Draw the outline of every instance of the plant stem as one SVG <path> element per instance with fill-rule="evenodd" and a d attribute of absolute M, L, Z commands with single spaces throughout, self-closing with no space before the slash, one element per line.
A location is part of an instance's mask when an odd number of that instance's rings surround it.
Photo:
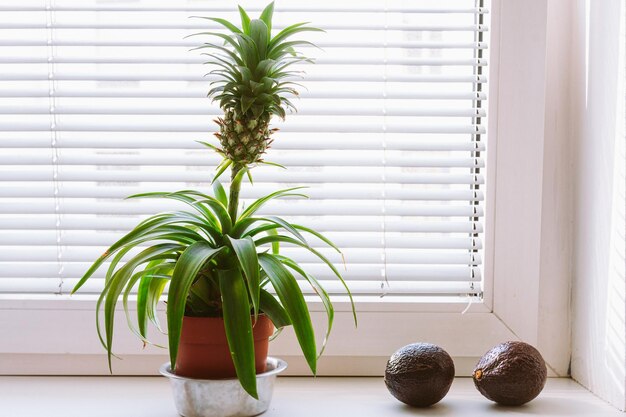
<path fill-rule="evenodd" d="M 230 216 L 233 224 L 236 222 L 237 218 L 239 201 L 239 197 L 241 182 L 235 182 L 233 181 L 239 172 L 243 167 L 237 164 L 233 164 L 231 168 L 231 177 L 230 194 L 228 210 Z"/>

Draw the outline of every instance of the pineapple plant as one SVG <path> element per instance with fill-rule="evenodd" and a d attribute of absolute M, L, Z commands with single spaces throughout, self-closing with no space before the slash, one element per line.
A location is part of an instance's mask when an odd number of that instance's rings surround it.
<path fill-rule="evenodd" d="M 297 110 L 288 96 L 298 96 L 297 83 L 292 79 L 300 73 L 291 69 L 294 64 L 314 61 L 298 52 L 295 48 L 304 45 L 315 46 L 310 42 L 303 40 L 292 40 L 293 35 L 304 32 L 322 31 L 303 22 L 290 25 L 272 36 L 272 22 L 274 7 L 273 1 L 262 12 L 258 19 L 251 19 L 240 5 L 241 29 L 225 19 L 210 17 L 200 17 L 217 23 L 225 28 L 228 33 L 212 32 L 202 32 L 194 35 L 210 35 L 223 42 L 206 43 L 194 49 L 209 49 L 209 60 L 205 63 L 216 67 L 207 74 L 218 76 L 208 94 L 217 102 L 225 114 L 215 120 L 220 130 L 214 135 L 219 139 L 220 147 L 212 147 L 224 158 L 218 169 L 218 177 L 226 168 L 231 167 L 231 178 L 235 177 L 240 170 L 252 165 L 265 163 L 263 156 L 273 141 L 272 136 L 278 129 L 269 127 L 273 116 L 285 119 L 288 110 Z M 236 207 L 230 207 L 231 213 L 236 213 Z M 239 191 L 231 189 L 231 194 Z"/>
<path fill-rule="evenodd" d="M 291 80 L 299 73 L 291 68 L 294 64 L 311 61 L 295 49 L 311 42 L 291 39 L 297 33 L 320 30 L 300 22 L 275 32 L 272 28 L 273 3 L 269 3 L 258 19 L 251 19 L 240 6 L 241 28 L 222 18 L 203 17 L 224 27 L 228 32 L 201 32 L 217 41 L 205 43 L 196 49 L 206 50 L 214 78 L 208 95 L 219 104 L 224 114 L 216 120 L 219 146 L 203 142 L 222 156 L 212 183 L 212 194 L 194 190 L 143 193 L 128 198 L 167 198 L 186 205 L 187 209 L 160 213 L 145 219 L 106 250 L 85 273 L 72 291 L 77 292 L 107 261 L 105 284 L 97 302 L 96 325 L 99 338 L 107 352 L 110 369 L 116 306 L 121 296 L 129 328 L 145 343 L 150 343 L 147 326 L 151 323 L 161 331 L 157 310 L 158 301 L 166 295 L 167 332 L 171 371 L 176 372 L 184 317 L 217 317 L 222 319 L 228 345 L 226 353 L 231 356 L 236 375 L 245 391 L 257 399 L 253 327 L 262 313 L 278 330 L 291 325 L 307 362 L 314 374 L 333 324 L 334 310 L 329 295 L 318 280 L 306 271 L 294 260 L 281 254 L 281 243 L 303 248 L 319 258 L 341 282 L 352 301 L 350 292 L 337 268 L 307 240 L 310 235 L 341 253 L 332 242 L 311 228 L 289 222 L 280 217 L 259 215 L 258 210 L 272 199 L 301 196 L 299 187 L 280 190 L 260 198 L 238 213 L 241 184 L 252 168 L 260 164 L 273 164 L 263 159 L 277 129 L 270 127 L 273 116 L 285 119 L 287 110 L 296 110 L 289 97 L 297 95 L 297 84 Z M 308 283 L 321 300 L 327 314 L 327 327 L 323 345 L 318 352 L 310 314 L 297 277 Z M 229 168 L 231 173 L 228 193 L 217 178 Z M 137 293 L 135 318 L 129 311 L 129 297 L 134 289 Z M 104 310 L 104 332 L 101 328 L 100 310 Z M 356 326 L 356 313 L 352 302 L 352 310 Z"/>

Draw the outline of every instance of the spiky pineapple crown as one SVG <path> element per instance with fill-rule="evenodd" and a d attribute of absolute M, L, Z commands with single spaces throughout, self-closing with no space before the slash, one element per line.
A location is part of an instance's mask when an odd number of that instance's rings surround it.
<path fill-rule="evenodd" d="M 272 37 L 272 21 L 274 6 L 273 1 L 262 12 L 258 19 L 251 19 L 240 5 L 241 28 L 224 19 L 211 17 L 203 17 L 221 25 L 227 29 L 227 33 L 207 32 L 199 33 L 217 37 L 224 41 L 220 44 L 206 43 L 199 48 L 213 48 L 212 53 L 206 53 L 211 59 L 206 63 L 216 66 L 209 74 L 217 76 L 208 95 L 218 102 L 225 116 L 216 120 L 221 130 L 216 134 L 222 147 L 215 149 L 235 165 L 243 166 L 253 163 L 262 162 L 261 156 L 272 141 L 270 137 L 275 129 L 268 129 L 273 114 L 285 119 L 287 109 L 295 107 L 288 97 L 298 95 L 296 88 L 298 84 L 290 80 L 300 72 L 289 69 L 293 65 L 302 61 L 313 62 L 293 49 L 298 46 L 314 44 L 303 40 L 287 40 L 294 34 L 307 31 L 321 31 L 304 23 L 294 24 L 285 28 Z"/>

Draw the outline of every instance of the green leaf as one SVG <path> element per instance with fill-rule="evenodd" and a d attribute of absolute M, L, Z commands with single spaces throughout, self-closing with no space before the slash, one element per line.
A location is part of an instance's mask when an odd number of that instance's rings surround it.
<path fill-rule="evenodd" d="M 302 234 L 299 233 L 294 226 L 285 220 L 279 217 L 275 216 L 265 216 L 264 218 L 270 222 L 274 223 L 280 226 L 288 231 L 299 239 L 303 243 L 308 246 L 308 243 Z"/>
<path fill-rule="evenodd" d="M 214 181 L 212 185 L 215 196 L 217 200 L 221 202 L 224 207 L 228 207 L 228 197 L 224 188 L 220 182 L 216 180 L 217 181 Z"/>
<path fill-rule="evenodd" d="M 122 291 L 132 276 L 133 272 L 140 264 L 154 260 L 167 253 L 179 249 L 181 245 L 173 244 L 160 244 L 147 248 L 126 262 L 124 266 L 119 269 L 105 286 L 105 288 L 100 295 L 96 305 L 97 317 L 96 321 L 98 334 L 102 341 L 99 322 L 98 313 L 104 300 L 105 331 L 106 335 L 105 345 L 107 352 L 109 369 L 112 370 L 111 358 L 112 354 L 112 344 L 115 310 L 118 299 Z"/>
<path fill-rule="evenodd" d="M 208 17 L 196 16 L 190 16 L 193 18 L 198 18 L 210 20 L 220 24 L 230 30 L 231 32 L 236 33 L 242 33 L 241 30 L 227 20 L 219 18 Z"/>
<path fill-rule="evenodd" d="M 216 169 L 216 174 L 215 174 L 212 182 L 215 182 L 221 175 L 232 163 L 231 159 L 224 158 L 221 163 L 220 163 Z"/>
<path fill-rule="evenodd" d="M 240 6 L 238 6 L 239 11 L 241 18 L 242 27 L 242 31 L 246 34 L 250 34 L 250 18 L 244 9 Z"/>
<path fill-rule="evenodd" d="M 207 277 L 201 275 L 198 280 L 193 284 L 190 290 L 192 294 L 193 294 L 201 300 L 207 306 L 211 305 L 212 301 L 210 296 L 211 292 L 211 287 L 208 282 Z"/>
<path fill-rule="evenodd" d="M 139 237 L 155 228 L 156 221 L 151 221 L 151 219 L 147 219 L 121 238 L 107 249 L 89 268 L 72 290 L 71 294 L 73 294 L 84 285 L 84 284 L 103 263 L 111 256 L 123 247 Z M 113 262 L 117 264 L 123 255 L 123 254 L 116 257 Z M 109 281 L 113 271 L 109 269 L 110 273 L 105 280 L 105 283 Z M 125 251 L 128 252 L 129 248 Z"/>
<path fill-rule="evenodd" d="M 280 241 L 276 241 L 271 243 L 272 250 L 272 254 L 277 255 L 280 253 Z M 278 236 L 278 231 L 275 229 L 270 229 L 266 231 L 268 235 Z"/>
<path fill-rule="evenodd" d="M 111 262 L 105 276 L 105 284 L 109 282 L 114 274 L 116 270 L 117 266 L 124 256 L 132 249 L 132 245 L 128 247 L 121 248 Z"/>
<path fill-rule="evenodd" d="M 333 264 L 322 254 L 313 248 L 297 240 L 287 236 L 279 235 L 274 236 L 267 236 L 256 240 L 255 243 L 258 246 L 269 243 L 278 242 L 283 242 L 293 244 L 304 248 L 314 254 L 319 258 L 330 268 L 340 281 L 345 289 L 350 299 L 354 322 L 355 322 L 355 326 L 358 324 L 356 314 L 355 304 L 351 293 L 345 281 L 342 276 Z"/>
<path fill-rule="evenodd" d="M 283 169 L 287 169 L 286 167 L 280 164 L 274 162 L 268 161 L 260 161 L 261 164 L 273 166 L 278 167 Z"/>
<path fill-rule="evenodd" d="M 213 53 L 203 53 L 200 55 L 205 55 L 215 59 L 219 57 L 230 61 L 232 64 L 241 65 L 245 64 L 244 60 L 234 52 L 225 47 L 212 44 L 206 43 L 198 48 L 202 49 L 206 48 L 211 49 L 215 49 L 223 53 L 225 55 L 220 55 Z M 210 61 L 204 63 L 215 63 Z M 241 35 L 235 35 L 237 37 Z"/>
<path fill-rule="evenodd" d="M 175 368 L 182 327 L 182 322 L 184 314 L 187 297 L 191 286 L 196 276 L 204 264 L 221 252 L 224 248 L 215 249 L 204 242 L 197 242 L 190 246 L 180 255 L 173 272 L 167 299 L 168 305 L 167 310 L 169 347 L 170 353 L 171 367 L 175 372 Z"/>
<path fill-rule="evenodd" d="M 148 305 L 148 293 L 150 285 L 151 278 L 144 274 L 140 279 L 139 286 L 137 292 L 137 316 L 138 328 L 139 332 L 143 338 L 147 338 L 148 330 L 148 319 L 147 315 Z"/>
<path fill-rule="evenodd" d="M 137 319 L 139 332 L 143 338 L 147 338 L 147 328 L 148 320 L 152 321 L 160 332 L 163 333 L 155 311 L 158 300 L 166 284 L 169 282 L 171 273 L 175 265 L 173 263 L 169 266 L 168 277 L 160 277 L 153 275 L 146 274 L 142 275 L 137 292 Z M 157 295 L 157 287 L 161 287 Z"/>
<path fill-rule="evenodd" d="M 311 27 L 303 27 L 310 22 L 302 22 L 304 23 L 299 23 L 289 26 L 285 28 L 276 35 L 270 42 L 270 49 L 274 48 L 281 42 L 285 39 L 297 33 L 306 31 L 325 32 L 322 30 L 317 28 Z"/>
<path fill-rule="evenodd" d="M 146 308 L 147 308 L 146 312 L 149 320 L 153 323 L 159 332 L 165 334 L 165 332 L 162 328 L 157 314 L 157 308 L 158 302 L 167 284 L 170 282 L 171 278 L 166 279 L 158 278 L 154 278 L 150 280 L 147 296 Z"/>
<path fill-rule="evenodd" d="M 264 217 L 249 217 L 239 221 L 235 225 L 232 230 L 232 235 L 236 237 L 243 236 L 254 236 L 259 233 L 264 232 L 280 227 L 288 231 L 301 240 L 304 244 L 308 244 L 305 238 L 298 231 L 295 226 L 280 217 L 272 216 L 266 216 Z M 265 224 L 259 227 L 249 230 L 250 226 L 258 222 L 265 222 L 271 224 Z"/>
<path fill-rule="evenodd" d="M 147 339 L 147 324 L 148 320 L 146 312 L 145 298 L 140 300 L 139 288 L 137 298 L 137 312 L 138 324 L 136 328 L 133 322 L 129 309 L 128 300 L 131 292 L 138 280 L 141 288 L 141 282 L 148 282 L 154 278 L 158 278 L 169 279 L 169 275 L 162 275 L 165 273 L 172 270 L 175 264 L 171 263 L 163 263 L 163 259 L 157 259 L 149 263 L 144 270 L 134 274 L 127 284 L 123 296 L 123 306 L 128 326 L 134 334 L 138 336 L 145 344 L 151 344 L 160 347 L 164 347 L 159 345 L 155 345 Z"/>
<path fill-rule="evenodd" d="M 301 196 L 305 198 L 309 198 L 305 195 L 301 194 L 291 193 L 291 191 L 302 189 L 308 187 L 295 187 L 281 190 L 272 193 L 255 201 L 243 212 L 239 218 L 239 220 L 245 219 L 253 214 L 265 204 L 269 201 L 273 199 L 288 196 Z"/>
<path fill-rule="evenodd" d="M 269 254 L 259 254 L 259 262 L 272 284 L 281 302 L 292 321 L 295 333 L 303 353 L 312 372 L 316 374 L 317 355 L 315 341 L 314 333 L 309 312 L 301 290 L 295 278 L 276 257 Z"/>
<path fill-rule="evenodd" d="M 254 311 L 255 322 L 258 317 L 259 309 L 260 285 L 259 270 L 259 266 L 255 243 L 250 237 L 242 239 L 235 239 L 228 236 L 227 237 L 238 259 L 240 267 L 244 274 L 248 284 L 248 288 Z"/>
<path fill-rule="evenodd" d="M 229 44 L 235 48 L 237 51 L 239 47 L 237 43 L 231 36 L 224 34 L 216 32 L 199 32 L 201 33 L 197 33 L 185 36 L 184 39 L 194 36 L 205 35 L 215 36 L 220 38 L 224 40 L 224 45 Z M 211 44 L 204 44 L 206 45 L 190 49 L 193 50 L 200 49 Z"/>
<path fill-rule="evenodd" d="M 205 141 L 198 141 L 200 140 L 196 141 L 196 142 L 205 146 L 211 149 L 220 154 L 223 154 L 224 152 L 222 149 Z"/>
<path fill-rule="evenodd" d="M 274 47 L 270 50 L 269 50 L 267 54 L 268 58 L 275 60 L 278 60 L 288 53 L 290 49 L 291 49 L 295 46 L 300 46 L 305 45 L 314 47 L 318 47 L 314 43 L 307 41 L 300 40 L 294 41 L 285 42 L 278 44 L 274 45 Z"/>
<path fill-rule="evenodd" d="M 334 308 L 330 299 L 330 296 L 317 279 L 303 270 L 298 263 L 291 259 L 283 256 L 276 256 L 281 262 L 299 274 L 307 280 L 322 302 L 325 308 L 327 316 L 327 328 L 322 347 L 319 353 L 318 358 L 323 354 L 331 332 L 334 319 Z"/>
<path fill-rule="evenodd" d="M 209 224 L 217 225 L 218 223 L 217 219 L 214 214 L 203 205 L 196 204 L 196 199 L 186 195 L 180 192 L 152 192 L 148 193 L 144 193 L 132 195 L 126 198 L 128 199 L 137 198 L 164 198 L 171 199 L 183 202 L 187 204 L 196 210 L 207 220 Z"/>
<path fill-rule="evenodd" d="M 241 111 L 242 113 L 246 113 L 250 108 L 253 104 L 255 100 L 255 97 L 245 95 L 241 97 Z"/>
<path fill-rule="evenodd" d="M 288 314 L 285 310 L 280 303 L 272 294 L 265 290 L 261 288 L 260 297 L 260 305 L 262 312 L 268 316 L 273 323 L 276 328 L 279 329 L 283 327 L 291 325 L 291 320 Z"/>
<path fill-rule="evenodd" d="M 254 41 L 257 47 L 258 59 L 262 60 L 266 59 L 266 54 L 268 46 L 268 28 L 264 21 L 257 19 L 253 19 L 250 25 L 250 36 Z"/>
<path fill-rule="evenodd" d="M 245 34 L 236 34 L 235 37 L 237 38 L 242 51 L 241 56 L 245 65 L 239 67 L 241 71 L 244 79 L 252 79 L 252 74 L 250 71 L 255 69 L 258 63 L 259 59 L 257 47 L 254 40 L 249 36 Z M 247 70 L 249 74 L 245 74 Z"/>
<path fill-rule="evenodd" d="M 245 391 L 253 397 L 258 399 L 256 380 L 254 342 L 248 297 L 244 280 L 238 267 L 228 270 L 218 270 L 219 283 L 222 299 L 224 323 L 229 347 L 238 378 Z"/>
<path fill-rule="evenodd" d="M 268 4 L 262 12 L 260 16 L 260 20 L 261 20 L 266 24 L 267 28 L 267 33 L 268 39 L 271 37 L 272 21 L 274 9 L 274 1 L 272 1 L 272 2 Z"/>
<path fill-rule="evenodd" d="M 213 211 L 219 220 L 221 226 L 221 230 L 223 234 L 229 233 L 232 227 L 232 223 L 229 215 L 227 210 L 221 202 L 213 197 L 207 196 L 208 198 L 196 201 L 196 204 L 200 204 L 204 203 L 208 205 Z"/>
<path fill-rule="evenodd" d="M 315 236 L 337 251 L 339 253 L 341 253 L 340 249 L 331 241 L 320 233 L 314 230 L 301 225 L 293 224 L 291 225 L 296 229 L 298 229 L 309 233 Z"/>

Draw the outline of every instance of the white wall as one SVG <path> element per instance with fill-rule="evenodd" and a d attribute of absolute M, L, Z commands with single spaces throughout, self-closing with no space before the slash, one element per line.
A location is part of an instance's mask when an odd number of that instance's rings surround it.
<path fill-rule="evenodd" d="M 574 211 L 573 284 L 572 298 L 573 310 L 573 346 L 571 371 L 574 378 L 599 396 L 622 410 L 626 408 L 625 390 L 626 380 L 625 316 L 624 245 L 624 133 L 616 134 L 616 126 L 624 127 L 624 114 L 616 110 L 616 102 L 622 105 L 625 99 L 623 89 L 618 88 L 618 55 L 623 54 L 624 42 L 620 41 L 620 20 L 623 26 L 625 9 L 623 0 L 576 0 L 572 24 L 572 42 L 570 75 L 571 97 L 571 145 L 573 152 Z"/>

